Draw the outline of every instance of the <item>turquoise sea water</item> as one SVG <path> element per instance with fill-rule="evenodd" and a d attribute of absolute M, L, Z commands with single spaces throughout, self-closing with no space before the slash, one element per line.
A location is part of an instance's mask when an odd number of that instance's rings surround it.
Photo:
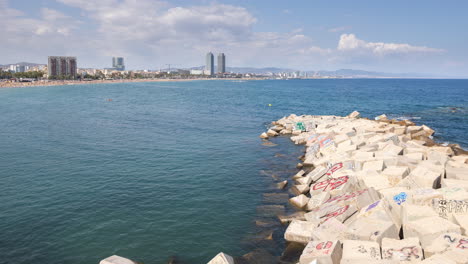
<path fill-rule="evenodd" d="M 295 146 L 285 137 L 273 139 L 278 146 L 263 146 L 258 136 L 269 122 L 290 114 L 326 114 L 345 115 L 356 109 L 369 118 L 384 113 L 392 117 L 407 117 L 420 124 L 427 124 L 436 130 L 437 140 L 458 143 L 468 148 L 468 80 L 356 80 L 224 81 L 195 81 L 189 82 L 109 84 L 0 89 L 0 263 L 97 263 L 105 257 L 116 254 L 147 263 L 163 263 L 172 255 L 177 255 L 182 263 L 205 263 L 220 251 L 233 255 L 241 255 L 263 244 L 254 240 L 261 231 L 253 222 L 261 218 L 258 206 L 274 203 L 264 198 L 263 193 L 274 192 L 274 183 L 293 174 L 302 148 Z M 272 253 L 281 254 L 280 231 L 274 234 L 275 242 L 265 245 Z"/>

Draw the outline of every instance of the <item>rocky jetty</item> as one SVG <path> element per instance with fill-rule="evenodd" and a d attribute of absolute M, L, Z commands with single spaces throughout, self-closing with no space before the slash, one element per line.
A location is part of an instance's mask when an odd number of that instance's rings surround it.
<path fill-rule="evenodd" d="M 283 236 L 288 243 L 303 244 L 303 249 L 297 260 L 287 263 L 322 263 L 333 264 L 348 263 L 439 263 L 468 264 L 468 154 L 457 145 L 438 145 L 432 138 L 435 131 L 424 125 L 417 125 L 410 121 L 391 120 L 385 115 L 381 115 L 372 120 L 364 118 L 356 111 L 345 117 L 333 116 L 290 115 L 272 123 L 272 127 L 259 136 L 264 140 L 281 135 L 290 135 L 293 143 L 305 145 L 305 152 L 298 172 L 290 178 L 288 186 L 295 196 L 288 199 L 300 212 L 279 217 L 282 224 L 288 225 Z M 219 263 L 233 263 L 218 256 Z"/>

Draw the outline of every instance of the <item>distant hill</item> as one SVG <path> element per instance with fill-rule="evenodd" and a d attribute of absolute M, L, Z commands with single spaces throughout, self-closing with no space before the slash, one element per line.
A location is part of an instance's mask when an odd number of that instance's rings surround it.
<path fill-rule="evenodd" d="M 47 65 L 45 64 L 32 63 L 28 62 L 20 62 L 11 64 L 0 65 L 0 67 L 9 67 L 11 65 L 16 65 L 27 66 L 32 67 L 42 65 Z"/>

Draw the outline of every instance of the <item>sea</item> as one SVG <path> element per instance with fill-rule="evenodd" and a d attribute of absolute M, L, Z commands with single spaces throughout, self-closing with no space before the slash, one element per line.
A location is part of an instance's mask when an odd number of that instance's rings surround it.
<path fill-rule="evenodd" d="M 0 89 L 0 263 L 31 264 L 98 263 L 102 259 L 115 254 L 143 263 L 166 263 L 171 257 L 180 263 L 206 263 L 220 251 L 239 257 L 259 248 L 277 256 L 284 250 L 283 231 L 274 214 L 291 210 L 287 203 L 288 192 L 276 189 L 276 183 L 286 179 L 297 172 L 296 165 L 304 150 L 303 146 L 296 146 L 285 136 L 277 137 L 266 143 L 259 138 L 271 122 L 291 114 L 332 115 L 346 115 L 356 110 L 369 119 L 384 113 L 391 118 L 409 119 L 419 124 L 425 124 L 436 130 L 435 139 L 441 143 L 456 143 L 468 149 L 468 80 L 388 79 L 319 79 L 315 80 L 225 80 L 74 85 Z"/>

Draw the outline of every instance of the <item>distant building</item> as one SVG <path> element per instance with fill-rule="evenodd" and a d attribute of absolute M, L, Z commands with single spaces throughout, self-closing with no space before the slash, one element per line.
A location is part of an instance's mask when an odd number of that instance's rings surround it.
<path fill-rule="evenodd" d="M 30 67 L 23 65 L 19 65 L 20 64 L 16 65 L 10 65 L 9 67 L 9 71 L 13 73 L 26 72 L 29 68 Z"/>
<path fill-rule="evenodd" d="M 77 75 L 77 62 L 76 57 L 53 56 L 52 56 L 48 56 L 48 73 L 49 77 L 56 76 L 68 76 L 74 79 Z"/>
<path fill-rule="evenodd" d="M 122 57 L 113 57 L 112 62 L 112 67 L 119 71 L 125 71 L 124 58 Z"/>
<path fill-rule="evenodd" d="M 209 74 L 206 75 L 214 75 L 214 57 L 213 53 L 209 52 L 206 56 L 206 67 L 205 69 Z"/>
<path fill-rule="evenodd" d="M 217 72 L 220 73 L 224 73 L 226 72 L 225 57 L 224 53 L 219 53 L 217 59 Z"/>
<path fill-rule="evenodd" d="M 192 69 L 191 71 L 190 69 L 190 74 L 195 75 L 202 75 L 206 72 L 203 70 L 196 70 Z"/>

